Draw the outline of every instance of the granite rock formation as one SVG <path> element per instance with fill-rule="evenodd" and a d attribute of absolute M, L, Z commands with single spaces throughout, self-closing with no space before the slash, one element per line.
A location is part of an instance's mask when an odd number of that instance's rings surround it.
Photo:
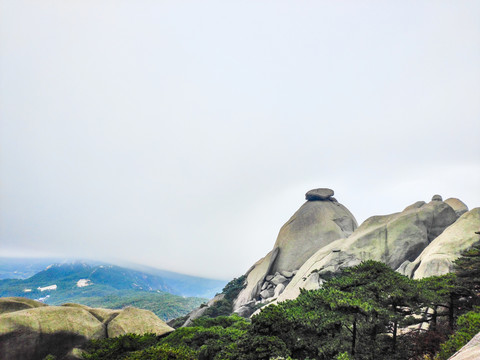
<path fill-rule="evenodd" d="M 281 228 L 273 249 L 263 258 L 259 260 L 247 271 L 245 285 L 233 302 L 233 311 L 241 316 L 247 317 L 263 306 L 298 297 L 301 288 L 308 290 L 318 289 L 327 278 L 347 267 L 354 266 L 366 260 L 380 261 L 403 274 L 416 278 L 443 274 L 452 270 L 452 261 L 480 238 L 474 233 L 480 229 L 480 209 L 476 208 L 470 211 L 460 199 L 450 198 L 444 201 L 441 195 L 433 195 L 431 202 L 418 201 L 406 207 L 403 211 L 387 215 L 369 217 L 358 229 L 354 216 L 333 197 L 333 190 L 323 188 L 311 190 L 306 193 L 307 200 Z M 199 308 L 198 315 L 203 311 Z"/>
<path fill-rule="evenodd" d="M 475 208 L 463 214 L 456 222 L 451 225 L 429 244 L 415 260 L 411 262 L 407 259 L 400 267 L 398 271 L 403 274 L 416 279 L 437 275 L 442 275 L 452 271 L 453 261 L 460 256 L 461 252 L 467 249 L 480 239 L 478 235 L 474 233 L 480 229 L 480 208 Z"/>
<path fill-rule="evenodd" d="M 450 198 L 443 201 L 446 203 L 451 207 L 452 207 L 459 217 L 460 216 L 464 214 L 464 213 L 468 211 L 468 207 L 460 200 L 456 198 Z"/>
<path fill-rule="evenodd" d="M 10 310 L 19 303 L 25 303 L 30 307 L 7 312 L 0 315 L 0 354 L 2 354 L 2 360 L 31 360 L 42 359 L 50 353 L 60 359 L 73 358 L 73 349 L 91 339 L 99 339 L 118 336 L 128 333 L 143 334 L 147 332 L 163 335 L 174 330 L 166 324 L 150 311 L 133 308 L 128 308 L 121 310 L 97 309 L 75 304 L 66 304 L 66 306 L 47 306 L 29 299 L 19 300 L 19 298 L 4 298 L 0 301 L 4 304 L 11 303 Z"/>
<path fill-rule="evenodd" d="M 439 200 L 433 200 L 429 203 L 417 202 L 405 208 L 402 212 L 389 215 L 370 217 L 348 237 L 333 242 L 321 248 L 305 262 L 298 272 L 276 301 L 281 301 L 297 297 L 300 292 L 300 288 L 311 289 L 316 289 L 320 287 L 326 275 L 338 272 L 343 268 L 356 265 L 365 260 L 375 260 L 383 262 L 394 269 L 404 266 L 406 261 L 413 262 L 430 243 L 436 238 L 449 226 L 457 221 L 457 214 L 449 205 Z"/>
<path fill-rule="evenodd" d="M 239 314 L 245 315 L 253 312 L 253 308 L 260 304 L 268 303 L 281 294 L 293 277 L 298 269 L 319 249 L 338 239 L 347 237 L 356 229 L 357 223 L 350 211 L 333 198 L 334 190 L 322 188 L 308 191 L 305 196 L 307 200 L 280 230 L 273 250 L 251 267 L 247 273 L 246 287 L 240 293 L 234 302 L 234 311 Z"/>

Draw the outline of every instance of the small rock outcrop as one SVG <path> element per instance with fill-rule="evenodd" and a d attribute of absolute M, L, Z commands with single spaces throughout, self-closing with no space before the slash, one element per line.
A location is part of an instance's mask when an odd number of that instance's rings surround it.
<path fill-rule="evenodd" d="M 62 359 L 70 353 L 74 353 L 73 349 L 91 339 L 99 339 L 118 336 L 128 333 L 142 334 L 148 332 L 152 332 L 159 335 L 174 331 L 150 311 L 131 308 L 120 310 L 96 309 L 76 304 L 66 304 L 66 306 L 50 306 L 24 298 L 26 304 L 31 304 L 30 308 L 7 312 L 0 315 L 0 354 L 2 354 L 2 360 L 33 360 L 42 359 L 50 354 Z M 23 302 L 18 298 L 5 298 L 0 301 L 4 304 L 10 302 L 14 304 Z"/>
<path fill-rule="evenodd" d="M 30 360 L 42 359 L 49 354 L 61 357 L 68 353 L 71 349 L 91 339 L 99 339 L 104 337 L 105 330 L 103 324 L 96 319 L 93 315 L 82 308 L 47 306 L 0 314 L 0 352 L 3 360 L 25 359 Z"/>
<path fill-rule="evenodd" d="M 311 190 L 306 193 L 305 197 L 307 201 L 323 201 L 328 200 L 334 195 L 334 191 L 332 189 L 324 188 L 318 188 L 320 189 L 315 189 Z"/>
<path fill-rule="evenodd" d="M 332 197 L 335 192 L 330 189 L 322 188 L 310 190 L 306 194 L 307 200 L 280 230 L 273 250 L 251 267 L 247 274 L 246 286 L 234 301 L 234 312 L 247 313 L 246 307 L 253 309 L 257 304 L 270 302 L 286 288 L 296 272 L 303 264 L 311 256 L 319 249 L 340 238 L 348 237 L 357 228 L 357 222 L 349 210 Z"/>

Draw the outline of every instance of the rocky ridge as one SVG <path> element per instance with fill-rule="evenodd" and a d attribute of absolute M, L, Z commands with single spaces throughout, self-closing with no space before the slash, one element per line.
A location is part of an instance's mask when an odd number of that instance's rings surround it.
<path fill-rule="evenodd" d="M 387 215 L 373 216 L 364 221 L 359 228 L 353 215 L 333 197 L 334 190 L 324 188 L 311 190 L 306 193 L 306 202 L 299 209 L 281 228 L 273 249 L 266 256 L 255 263 L 246 273 L 245 287 L 233 301 L 233 311 L 246 318 L 264 305 L 295 298 L 299 295 L 301 287 L 308 290 L 319 288 L 328 277 L 346 267 L 354 266 L 365 260 L 378 260 L 403 274 L 415 278 L 444 274 L 451 271 L 453 262 L 462 251 L 470 247 L 479 237 L 474 233 L 480 229 L 480 207 L 470 210 L 460 199 L 450 198 L 444 201 L 441 195 L 434 195 L 430 202 L 418 201 L 408 206 L 402 211 Z"/>

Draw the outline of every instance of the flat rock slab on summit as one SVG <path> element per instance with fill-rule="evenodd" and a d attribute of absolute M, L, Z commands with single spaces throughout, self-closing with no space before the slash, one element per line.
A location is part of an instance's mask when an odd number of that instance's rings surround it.
<path fill-rule="evenodd" d="M 335 192 L 331 189 L 325 188 L 317 188 L 319 189 L 314 189 L 307 192 L 305 196 L 306 200 L 309 201 L 327 200 L 333 196 Z"/>

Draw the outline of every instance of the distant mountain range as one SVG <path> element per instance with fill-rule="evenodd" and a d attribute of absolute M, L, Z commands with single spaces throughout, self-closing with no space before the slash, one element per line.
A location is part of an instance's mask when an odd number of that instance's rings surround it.
<path fill-rule="evenodd" d="M 58 263 L 51 263 L 45 267 L 46 260 L 32 259 L 15 259 L 0 258 L 0 275 L 4 277 L 13 274 L 18 278 L 0 280 L 0 297 L 23 297 L 39 300 L 51 305 L 59 305 L 65 303 L 73 302 L 91 306 L 115 308 L 122 308 L 129 305 L 150 310 L 166 320 L 181 316 L 203 303 L 206 299 L 221 291 L 226 282 L 218 280 L 199 278 L 167 271 L 137 266 L 144 271 L 107 264 L 101 264 L 93 262 L 81 261 Z M 25 279 L 19 279 L 18 277 L 29 275 L 41 266 L 42 270 Z"/>
<path fill-rule="evenodd" d="M 54 258 L 14 258 L 0 257 L 0 280 L 7 279 L 26 279 L 45 269 L 49 265 L 55 263 L 60 263 L 65 260 Z"/>
<path fill-rule="evenodd" d="M 86 278 L 90 276 L 96 279 L 96 284 L 110 285 L 117 289 L 159 290 L 182 296 L 190 296 L 210 298 L 222 290 L 227 281 L 197 277 L 173 272 L 136 264 L 129 264 L 125 266 L 120 266 L 88 260 L 35 259 L 27 258 L 10 258 L 0 257 L 0 280 L 11 279 L 30 280 L 26 282 L 11 282 L 12 287 L 21 284 L 27 286 L 31 281 L 35 283 L 54 280 L 71 282 L 75 277 Z M 72 275 L 72 280 L 67 276 Z"/>

